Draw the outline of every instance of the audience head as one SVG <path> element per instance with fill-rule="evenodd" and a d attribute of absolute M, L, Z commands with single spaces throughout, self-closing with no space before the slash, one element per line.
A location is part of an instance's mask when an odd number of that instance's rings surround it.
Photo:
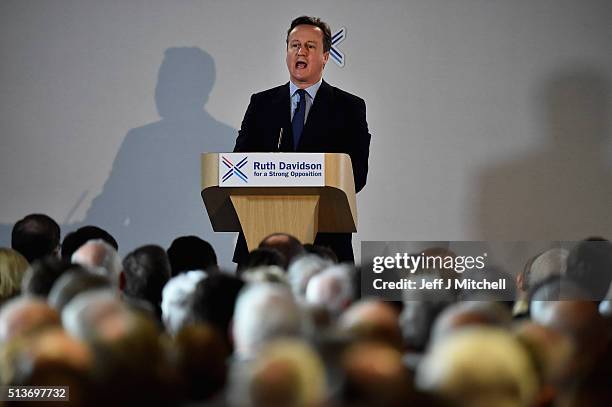
<path fill-rule="evenodd" d="M 405 301 L 399 318 L 399 322 L 405 347 L 409 350 L 420 352 L 424 351 L 430 339 L 431 332 L 434 322 L 442 311 L 450 304 L 445 300 L 430 300 L 417 300 Z"/>
<path fill-rule="evenodd" d="M 170 278 L 171 274 L 170 264 L 166 253 L 163 248 L 153 245 L 147 245 L 141 247 L 126 255 L 123 261 L 123 269 L 125 284 L 123 291 L 125 295 L 147 301 L 156 309 L 160 308 L 161 304 L 163 288 Z"/>
<path fill-rule="evenodd" d="M 48 327 L 55 327 L 60 325 L 60 318 L 58 313 L 47 304 L 44 300 L 33 297 L 18 297 L 10 300 L 0 308 L 0 344 L 4 343 L 18 336 L 32 333 Z"/>
<path fill-rule="evenodd" d="M 305 298 L 307 304 L 324 308 L 328 311 L 330 315 L 336 318 L 350 305 L 354 297 L 354 291 L 352 275 L 354 271 L 351 266 L 344 264 L 339 264 L 328 268 L 310 278 L 307 286 Z"/>
<path fill-rule="evenodd" d="M 82 266 L 69 263 L 54 257 L 49 257 L 42 260 L 36 261 L 26 272 L 22 281 L 22 293 L 28 295 L 32 295 L 46 298 L 54 284 L 60 276 L 69 271 L 80 272 L 86 272 Z"/>
<path fill-rule="evenodd" d="M 258 248 L 272 248 L 277 250 L 284 255 L 286 262 L 282 267 L 286 270 L 294 258 L 305 253 L 303 246 L 297 238 L 285 233 L 274 233 L 263 239 Z"/>
<path fill-rule="evenodd" d="M 301 331 L 301 314 L 288 287 L 275 283 L 252 283 L 244 288 L 239 295 L 236 303 L 233 322 L 233 337 L 236 355 L 241 358 L 246 359 L 252 358 L 264 343 L 278 337 L 299 335 Z"/>
<path fill-rule="evenodd" d="M 208 276 L 197 283 L 194 293 L 192 297 L 191 318 L 194 322 L 204 322 L 219 330 L 219 332 L 228 344 L 229 342 L 229 331 L 230 323 L 234 314 L 235 304 L 239 294 L 244 285 L 242 280 L 234 276 L 222 273 L 216 273 Z"/>
<path fill-rule="evenodd" d="M 174 347 L 176 351 L 176 366 L 186 394 L 186 398 L 191 401 L 202 401 L 210 399 L 221 392 L 226 384 L 227 374 L 227 359 L 229 355 L 229 351 L 223 339 L 217 330 L 206 324 L 198 324 L 184 326 L 177 334 L 174 341 Z"/>
<path fill-rule="evenodd" d="M 182 236 L 175 239 L 167 250 L 168 257 L 171 267 L 173 277 L 180 273 L 193 270 L 203 270 L 210 274 L 219 271 L 216 253 L 210 243 L 196 236 Z"/>
<path fill-rule="evenodd" d="M 294 295 L 297 300 L 303 302 L 306 296 L 306 291 L 308 283 L 312 277 L 324 269 L 328 267 L 332 266 L 332 262 L 314 254 L 306 254 L 295 259 L 289 267 L 287 273 L 290 286 Z"/>
<path fill-rule="evenodd" d="M 21 286 L 24 275 L 29 266 L 28 262 L 20 253 L 15 250 L 6 248 L 0 248 L 0 305 L 5 301 L 19 294 L 21 290 Z"/>
<path fill-rule="evenodd" d="M 89 398 L 92 388 L 89 373 L 93 366 L 93 356 L 91 351 L 85 344 L 74 338 L 58 327 L 45 330 L 35 334 L 12 342 L 3 355 L 2 383 L 14 386 L 36 386 L 40 387 L 63 386 L 69 387 L 69 404 L 76 405 L 90 405 L 94 400 Z"/>
<path fill-rule="evenodd" d="M 271 265 L 269 266 L 261 266 L 250 269 L 243 270 L 240 274 L 240 277 L 247 283 L 255 283 L 262 282 L 277 283 L 289 286 L 288 285 L 287 277 L 285 272 L 282 268 L 278 266 Z"/>
<path fill-rule="evenodd" d="M 71 258 L 72 263 L 81 265 L 87 268 L 93 273 L 102 275 L 108 277 L 111 282 L 114 286 L 119 287 L 122 268 L 121 258 L 114 247 L 113 247 L 101 239 L 88 241 L 74 252 Z"/>
<path fill-rule="evenodd" d="M 103 240 L 116 250 L 118 250 L 118 244 L 113 236 L 103 229 L 92 225 L 84 226 L 66 235 L 63 240 L 61 250 L 61 257 L 65 260 L 70 261 L 74 252 L 90 240 Z"/>
<path fill-rule="evenodd" d="M 343 380 L 339 394 L 341 401 L 341 405 L 350 406 L 400 406 L 411 405 L 412 384 L 410 375 L 402 361 L 402 353 L 395 348 L 381 342 L 358 342 L 347 349 L 344 353 L 342 359 Z"/>
<path fill-rule="evenodd" d="M 88 342 L 110 342 L 125 335 L 133 321 L 133 314 L 125 303 L 121 301 L 116 292 L 106 289 L 88 291 L 78 295 L 63 308 L 61 315 L 62 323 L 67 332 L 75 337 Z"/>
<path fill-rule="evenodd" d="M 426 355 L 417 369 L 416 384 L 420 389 L 438 394 L 452 402 L 462 406 L 528 406 L 534 403 L 538 390 L 538 380 L 527 352 L 516 339 L 504 330 L 488 327 L 476 327 L 458 332 L 435 343 Z"/>
<path fill-rule="evenodd" d="M 566 249 L 560 248 L 552 248 L 536 256 L 529 261 L 519 279 L 520 281 L 520 289 L 523 291 L 529 291 L 531 288 L 552 276 L 563 276 L 566 271 L 567 258 L 569 253 Z"/>
<path fill-rule="evenodd" d="M 57 279 L 48 295 L 48 303 L 60 313 L 67 304 L 76 296 L 89 290 L 108 289 L 112 288 L 110 281 L 106 277 L 88 272 L 85 269 L 79 272 L 71 271 L 65 273 Z"/>
<path fill-rule="evenodd" d="M 443 310 L 435 321 L 431 332 L 430 345 L 448 336 L 468 327 L 481 326 L 488 326 L 504 328 L 509 326 L 512 320 L 511 311 L 505 306 L 498 302 L 490 301 L 469 301 L 452 304 Z"/>
<path fill-rule="evenodd" d="M 398 319 L 398 313 L 395 308 L 385 302 L 372 299 L 365 299 L 353 304 L 340 316 L 339 323 L 339 328 L 353 336 L 359 340 L 365 340 L 382 342 L 398 350 L 402 350 L 402 337 Z"/>
<path fill-rule="evenodd" d="M 11 241 L 11 247 L 19 252 L 31 263 L 37 260 L 51 255 L 57 257 L 60 249 L 60 228 L 56 221 L 44 214 L 31 214 L 18 221 L 14 226 L 12 230 Z"/>
<path fill-rule="evenodd" d="M 262 406 L 314 406 L 323 405 L 326 397 L 325 371 L 322 361 L 316 352 L 305 343 L 299 340 L 286 338 L 272 341 L 265 345 L 247 368 L 242 372 L 238 372 L 232 377 L 233 381 L 232 395 L 236 404 L 241 405 Z"/>
<path fill-rule="evenodd" d="M 282 268 L 288 263 L 284 255 L 278 250 L 274 248 L 257 248 L 249 253 L 246 263 L 242 264 L 240 268 L 241 273 L 245 270 L 247 270 L 267 266 L 276 266 Z"/>
<path fill-rule="evenodd" d="M 573 343 L 569 337 L 552 329 L 531 321 L 527 321 L 516 326 L 514 330 L 515 335 L 528 350 L 531 357 L 534 363 L 535 370 L 540 378 L 540 382 L 545 386 L 562 386 L 566 384 L 571 380 L 574 373 L 570 368 L 571 357 L 574 351 Z"/>
<path fill-rule="evenodd" d="M 612 242 L 598 238 L 591 238 L 581 242 L 571 250 L 567 259 L 567 279 L 585 291 L 585 299 L 596 300 L 602 300 L 606 296 L 612 280 Z"/>
<path fill-rule="evenodd" d="M 172 335 L 176 334 L 187 322 L 191 315 L 192 298 L 195 292 L 196 286 L 203 279 L 208 277 L 204 271 L 198 270 L 182 273 L 170 279 L 164 287 L 162 291 L 162 300 L 161 304 L 162 316 L 162 320 L 167 331 Z"/>
<path fill-rule="evenodd" d="M 141 313 L 133 311 L 119 296 L 116 290 L 100 290 L 86 292 L 75 297 L 62 311 L 62 322 L 66 331 L 75 337 L 89 344 L 95 350 L 94 374 L 100 390 L 96 395 L 96 401 L 101 405 L 111 405 L 119 401 L 125 405 L 169 405 L 170 390 L 167 378 L 173 374 L 160 342 L 159 332 L 154 320 Z"/>
<path fill-rule="evenodd" d="M 575 374 L 583 373 L 592 366 L 603 353 L 610 342 L 610 334 L 604 318 L 599 313 L 596 303 L 589 301 L 555 301 L 549 303 L 541 312 L 534 315 L 534 322 L 538 323 L 563 334 L 570 338 L 574 348 L 573 363 L 576 369 Z"/>

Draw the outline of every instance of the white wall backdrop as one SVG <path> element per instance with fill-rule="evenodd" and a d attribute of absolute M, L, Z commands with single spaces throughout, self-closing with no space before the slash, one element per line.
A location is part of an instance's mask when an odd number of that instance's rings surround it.
<path fill-rule="evenodd" d="M 612 150 L 610 146 L 612 115 L 612 3 L 608 0 L 528 0 L 315 1 L 294 3 L 269 1 L 57 0 L 2 0 L 0 10 L 0 245 L 9 245 L 11 224 L 28 213 L 45 212 L 60 222 L 65 233 L 85 223 L 100 225 L 116 236 L 123 254 L 142 243 L 156 243 L 166 247 L 179 234 L 194 233 L 212 242 L 225 265 L 229 264 L 233 235 L 212 233 L 199 196 L 199 152 L 231 150 L 251 93 L 284 83 L 288 78 L 284 61 L 284 35 L 291 18 L 303 14 L 320 16 L 336 30 L 346 26 L 347 37 L 340 47 L 346 55 L 346 67 L 340 68 L 330 61 L 325 72 L 326 81 L 365 98 L 372 138 L 369 181 L 358 197 L 360 225 L 355 241 L 356 250 L 360 240 L 493 240 L 577 239 L 596 234 L 612 237 Z"/>

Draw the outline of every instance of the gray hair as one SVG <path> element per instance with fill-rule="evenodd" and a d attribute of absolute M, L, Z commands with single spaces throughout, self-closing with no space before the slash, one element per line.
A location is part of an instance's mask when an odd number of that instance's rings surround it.
<path fill-rule="evenodd" d="M 308 254 L 299 257 L 291 263 L 287 270 L 288 280 L 295 298 L 299 301 L 305 300 L 307 287 L 309 280 L 324 269 L 334 264 L 333 263 L 316 255 Z"/>
<path fill-rule="evenodd" d="M 161 306 L 163 323 L 168 333 L 174 335 L 186 324 L 189 317 L 190 306 L 197 284 L 207 276 L 205 272 L 200 270 L 194 270 L 184 273 L 182 273 L 172 278 L 167 282 L 162 291 L 162 299 Z"/>
<path fill-rule="evenodd" d="M 118 331 L 127 328 L 127 326 L 118 324 L 107 324 L 107 328 L 112 328 L 113 332 L 106 331 L 102 321 L 107 321 L 111 318 L 118 317 L 115 321 L 125 320 L 131 313 L 128 308 L 120 299 L 116 293 L 107 289 L 97 290 L 88 291 L 78 295 L 63 308 L 61 315 L 62 323 L 66 331 L 76 338 L 87 341 L 94 341 L 108 335 L 115 336 Z"/>
<path fill-rule="evenodd" d="M 245 358 L 251 358 L 262 345 L 273 338 L 299 335 L 301 331 L 302 320 L 300 311 L 289 289 L 282 284 L 261 282 L 248 285 L 241 291 L 237 300 L 234 315 L 233 336 L 238 356 Z"/>
<path fill-rule="evenodd" d="M 307 286 L 305 299 L 308 304 L 325 307 L 332 316 L 337 317 L 351 303 L 354 298 L 354 290 L 352 280 L 353 269 L 344 263 L 339 265 L 335 265 L 324 270 L 311 278 Z"/>

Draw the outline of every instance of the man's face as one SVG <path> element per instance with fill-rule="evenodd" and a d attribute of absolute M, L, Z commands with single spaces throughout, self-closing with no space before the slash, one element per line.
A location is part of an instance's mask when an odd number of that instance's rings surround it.
<path fill-rule="evenodd" d="M 329 57 L 329 52 L 324 52 L 323 47 L 323 32 L 320 28 L 310 25 L 297 25 L 290 33 L 288 39 L 286 61 L 290 76 L 292 82 L 302 89 L 312 85 L 320 80 L 325 65 Z"/>

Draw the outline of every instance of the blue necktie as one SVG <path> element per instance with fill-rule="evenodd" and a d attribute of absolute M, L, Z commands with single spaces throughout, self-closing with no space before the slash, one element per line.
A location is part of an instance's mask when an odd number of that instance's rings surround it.
<path fill-rule="evenodd" d="M 300 138 L 304 127 L 306 104 L 306 92 L 302 89 L 298 89 L 297 93 L 300 97 L 297 107 L 294 114 L 292 122 L 292 126 L 294 146 L 294 150 L 297 150 Z"/>

